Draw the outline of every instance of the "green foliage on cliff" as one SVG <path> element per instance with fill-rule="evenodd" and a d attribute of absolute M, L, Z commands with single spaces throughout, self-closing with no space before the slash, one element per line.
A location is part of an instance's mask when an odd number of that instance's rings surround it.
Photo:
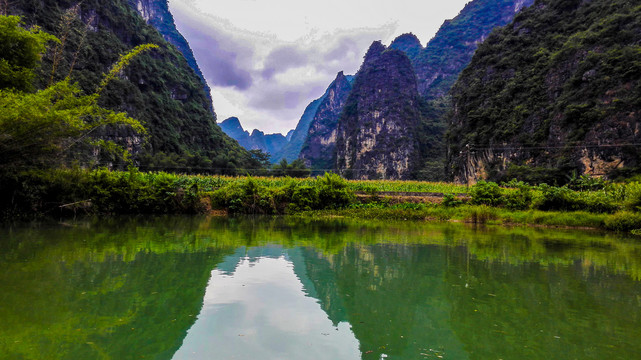
<path fill-rule="evenodd" d="M 419 86 L 421 94 L 428 100 L 433 100 L 446 95 L 454 84 L 459 74 L 470 62 L 478 46 L 494 28 L 503 26 L 510 22 L 515 13 L 518 1 L 512 0 L 478 0 L 469 2 L 456 18 L 445 21 L 435 36 L 428 44 L 425 49 L 412 59 L 415 67 L 421 76 L 427 79 L 419 79 L 419 83 L 425 81 L 433 76 L 437 76 L 427 84 Z M 520 5 L 526 7 L 532 4 L 534 0 L 525 0 Z"/>
<path fill-rule="evenodd" d="M 11 89 L 17 91 L 28 91 L 32 89 L 32 83 L 35 69 L 40 63 L 41 55 L 45 52 L 48 42 L 60 42 L 55 37 L 36 28 L 26 29 L 20 26 L 20 17 L 14 16 L 0 16 L 0 88 L 5 89 Z"/>
<path fill-rule="evenodd" d="M 217 125 L 201 81 L 178 50 L 163 39 L 161 35 L 132 9 L 126 0 L 112 0 L 108 1 L 88 0 L 79 3 L 69 0 L 42 1 L 36 0 L 26 0 L 10 3 L 10 13 L 22 15 L 27 26 L 36 25 L 60 38 L 62 44 L 45 55 L 43 65 L 35 76 L 36 88 L 43 88 L 70 75 L 72 82 L 77 82 L 81 90 L 88 94 L 94 92 L 102 74 L 108 71 L 111 65 L 117 61 L 120 55 L 141 44 L 151 43 L 159 45 L 159 50 L 138 57 L 116 78 L 105 87 L 101 94 L 99 105 L 117 112 L 125 112 L 130 116 L 141 121 L 149 131 L 148 141 L 139 145 L 140 139 L 133 133 L 125 131 L 105 132 L 109 136 L 129 139 L 134 145 L 134 158 L 142 168 L 166 168 L 172 170 L 231 173 L 237 168 L 255 168 L 256 164 L 248 153 L 223 133 Z M 188 169 L 183 168 L 182 164 L 190 164 Z"/>
<path fill-rule="evenodd" d="M 481 152 L 487 150 L 506 155 L 517 165 L 535 166 L 551 169 L 593 171 L 578 161 L 585 156 L 612 162 L 614 167 L 618 158 L 628 166 L 638 166 L 639 156 L 635 127 L 641 102 L 641 8 L 637 2 L 628 0 L 561 1 L 541 0 L 515 17 L 513 23 L 494 32 L 478 49 L 470 65 L 462 74 L 453 90 L 454 112 L 449 133 L 452 154 L 458 154 L 469 143 Z M 497 175 L 507 169 L 496 163 Z M 452 165 L 460 170 L 457 160 L 455 155 Z"/>
<path fill-rule="evenodd" d="M 3 44 L 4 50 L 0 55 L 1 78 L 0 87 L 0 170 L 7 171 L 27 166 L 41 167 L 58 165 L 71 160 L 78 160 L 78 156 L 89 151 L 75 151 L 83 146 L 104 152 L 115 150 L 123 151 L 114 141 L 97 138 L 94 134 L 97 130 L 109 127 L 125 128 L 136 133 L 145 134 L 145 129 L 139 122 L 122 113 L 117 113 L 98 106 L 100 90 L 94 94 L 84 95 L 77 86 L 66 79 L 53 84 L 41 91 L 29 92 L 34 70 L 38 67 L 47 42 L 61 43 L 58 39 L 49 34 L 36 30 L 29 31 L 21 27 L 19 17 L 11 16 L 0 16 L 0 38 L 11 43 Z M 101 87 L 107 86 L 116 74 L 124 69 L 130 61 L 142 52 L 155 47 L 154 45 L 142 45 L 120 59 L 111 71 L 104 76 Z"/>

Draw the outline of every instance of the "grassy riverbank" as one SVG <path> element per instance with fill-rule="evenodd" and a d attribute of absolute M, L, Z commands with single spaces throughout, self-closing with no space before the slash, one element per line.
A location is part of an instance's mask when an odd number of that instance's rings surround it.
<path fill-rule="evenodd" d="M 452 184 L 405 181 L 347 181 L 333 174 L 311 179 L 204 176 L 141 172 L 133 168 L 127 171 L 64 169 L 6 174 L 0 177 L 0 208 L 3 219 L 31 218 L 41 216 L 63 216 L 93 214 L 153 214 L 208 213 L 219 209 L 226 213 L 280 215 L 284 214 L 302 217 L 350 217 L 368 219 L 390 219 L 428 221 L 449 221 L 485 224 L 520 224 L 550 226 L 598 228 L 625 232 L 641 229 L 641 183 L 610 183 L 587 178 L 580 179 L 563 188 L 545 185 L 533 186 L 518 182 L 500 185 L 482 182 L 470 187 Z M 411 196 L 418 193 L 432 195 L 429 197 Z M 395 191 L 404 196 L 393 196 Z"/>

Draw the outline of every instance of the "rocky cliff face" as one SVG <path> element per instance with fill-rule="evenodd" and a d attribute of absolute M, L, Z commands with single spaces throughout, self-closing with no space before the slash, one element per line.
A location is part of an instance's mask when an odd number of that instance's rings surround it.
<path fill-rule="evenodd" d="M 198 65 L 192 50 L 188 42 L 177 29 L 174 20 L 173 16 L 169 10 L 168 5 L 168 0 L 129 0 L 130 5 L 140 14 L 147 23 L 155 27 L 163 37 L 167 41 L 176 47 L 183 55 L 189 65 L 199 77 L 203 85 L 204 90 L 211 102 L 211 90 L 204 77 L 201 70 Z"/>
<path fill-rule="evenodd" d="M 273 154 L 281 150 L 287 143 L 286 137 L 281 134 L 265 134 L 261 131 L 255 129 L 251 134 L 242 128 L 238 118 L 234 117 L 231 117 L 220 123 L 221 129 L 229 136 L 237 141 L 244 148 L 248 150 L 260 150 L 269 154 Z"/>
<path fill-rule="evenodd" d="M 416 111 L 420 111 L 422 118 L 416 127 L 418 147 L 413 153 L 418 154 L 418 163 L 412 172 L 414 177 L 426 180 L 445 180 L 445 169 L 446 147 L 445 143 L 446 121 L 445 116 L 450 106 L 448 92 L 461 71 L 468 65 L 477 47 L 495 27 L 507 24 L 519 10 L 532 4 L 534 0 L 476 0 L 469 3 L 455 19 L 446 21 L 425 49 L 418 38 L 410 33 L 399 36 L 388 47 L 402 52 L 411 60 L 413 71 L 417 73 L 418 89 L 424 101 L 414 106 Z M 336 125 L 332 125 L 332 121 L 324 120 L 310 126 L 310 131 L 301 155 L 310 166 L 328 168 L 328 160 L 332 154 L 331 149 L 334 145 L 334 141 Z"/>
<path fill-rule="evenodd" d="M 307 137 L 300 154 L 300 158 L 304 160 L 307 166 L 313 169 L 332 170 L 335 163 L 335 148 L 337 136 L 338 121 L 346 101 L 352 88 L 353 76 L 345 76 L 341 71 L 329 87 L 326 96 L 319 106 L 313 120 L 310 125 Z"/>
<path fill-rule="evenodd" d="M 401 51 L 394 49 L 387 49 L 379 42 L 374 42 L 366 54 L 364 62 L 356 76 L 353 88 L 347 100 L 338 124 L 336 147 L 336 168 L 347 177 L 361 179 L 406 179 L 410 177 L 416 165 L 418 150 L 416 131 L 421 121 L 416 77 L 409 58 Z"/>
<path fill-rule="evenodd" d="M 471 64 L 463 73 L 453 90 L 454 110 L 450 125 L 449 167 L 455 180 L 472 182 L 486 178 L 501 179 L 515 176 L 534 181 L 560 181 L 572 170 L 587 174 L 602 175 L 622 167 L 636 167 L 640 165 L 638 141 L 641 101 L 641 10 L 636 3 L 621 0 L 564 1 L 538 0 L 535 5 L 519 14 L 510 25 L 493 34 L 478 50 Z"/>
<path fill-rule="evenodd" d="M 55 80 L 64 78 L 69 72 L 74 56 L 78 55 L 71 76 L 88 93 L 94 92 L 101 77 L 118 59 L 120 55 L 141 44 L 150 43 L 158 44 L 161 48 L 135 58 L 119 77 L 110 83 L 100 97 L 100 105 L 114 110 L 124 111 L 144 124 L 149 132 L 148 140 L 134 157 L 141 167 L 175 169 L 197 168 L 201 171 L 217 168 L 231 171 L 236 167 L 253 167 L 250 154 L 223 133 L 217 125 L 215 115 L 210 109 L 210 102 L 199 79 L 180 52 L 165 40 L 156 29 L 145 21 L 127 0 L 85 0 L 79 4 L 77 18 L 70 26 L 72 30 L 66 40 L 64 52 L 57 68 Z M 79 3 L 71 0 L 22 0 L 10 4 L 10 13 L 23 16 L 26 25 L 40 25 L 45 31 L 59 35 L 61 15 Z M 46 86 L 52 70 L 52 60 L 50 54 L 44 58 L 38 86 Z M 154 12 L 150 2 L 148 7 L 142 6 L 143 12 L 152 20 Z M 86 39 L 81 41 L 82 33 L 86 33 Z M 113 136 L 127 137 L 126 133 Z"/>

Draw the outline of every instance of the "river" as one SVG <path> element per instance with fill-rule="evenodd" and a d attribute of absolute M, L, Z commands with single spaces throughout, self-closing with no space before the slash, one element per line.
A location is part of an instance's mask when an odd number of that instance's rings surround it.
<path fill-rule="evenodd" d="M 408 359 L 640 359 L 641 349 L 641 240 L 600 232 L 527 228 L 473 227 L 461 224 L 272 218 L 164 217 L 122 217 L 13 225 L 0 227 L 0 359 Z"/>

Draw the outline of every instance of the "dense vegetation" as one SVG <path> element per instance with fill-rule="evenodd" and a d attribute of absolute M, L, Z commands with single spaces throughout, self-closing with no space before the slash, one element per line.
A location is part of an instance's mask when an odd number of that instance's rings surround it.
<path fill-rule="evenodd" d="M 581 173 L 604 174 L 619 166 L 639 167 L 638 143 L 635 130 L 641 98 L 641 68 L 640 53 L 641 9 L 636 1 L 622 0 L 598 0 L 590 1 L 568 0 L 541 0 L 515 17 L 512 24 L 496 31 L 479 47 L 470 65 L 462 74 L 453 91 L 455 111 L 449 131 L 450 153 L 454 155 L 450 162 L 452 172 L 459 179 L 469 178 L 474 172 L 495 179 L 518 177 L 530 181 L 561 182 L 563 175 L 575 170 Z"/>
<path fill-rule="evenodd" d="M 512 0 L 476 0 L 468 3 L 458 16 L 451 20 L 446 20 L 437 33 L 424 49 L 413 56 L 409 54 L 419 77 L 419 91 L 428 101 L 437 100 L 447 95 L 461 72 L 470 62 L 477 48 L 490 33 L 495 28 L 503 26 L 509 23 L 520 8 L 529 6 L 535 1 L 531 0 L 518 1 Z"/>
<path fill-rule="evenodd" d="M 233 213 L 282 214 L 286 212 L 330 208 L 342 208 L 352 203 L 354 195 L 346 181 L 333 173 L 314 179 L 272 178 L 242 178 L 180 175 L 167 173 L 145 173 L 131 167 L 129 171 L 111 171 L 104 169 L 89 172 L 78 168 L 68 170 L 62 169 L 43 171 L 32 171 L 0 177 L 0 188 L 4 190 L 0 196 L 0 206 L 3 218 L 33 217 L 47 215 L 102 214 L 146 214 L 207 213 L 213 209 L 225 209 Z"/>
<path fill-rule="evenodd" d="M 86 95 L 68 78 L 51 84 L 41 91 L 33 92 L 31 82 L 47 43 L 55 43 L 61 47 L 62 41 L 51 35 L 36 29 L 26 30 L 20 26 L 20 18 L 15 16 L 0 16 L 0 34 L 3 49 L 0 60 L 0 171 L 9 172 L 28 167 L 44 167 L 59 166 L 65 162 L 86 160 L 79 157 L 84 154 L 93 154 L 93 162 L 107 155 L 128 155 L 115 141 L 103 139 L 95 135 L 102 129 L 124 129 L 141 135 L 145 133 L 144 127 L 137 121 L 124 114 L 102 108 L 98 104 L 101 93 L 126 66 L 137 56 L 146 51 L 157 48 L 155 45 L 142 45 L 123 56 L 102 79 L 95 93 Z"/>
<path fill-rule="evenodd" d="M 0 177 L 0 214 L 5 218 L 44 216 L 65 216 L 83 214 L 142 214 L 208 213 L 218 209 L 230 213 L 259 214 L 288 214 L 306 217 L 341 216 L 364 218 L 431 220 L 454 220 L 477 223 L 502 224 L 538 224 L 542 225 L 602 228 L 619 231 L 641 230 L 641 182 L 613 183 L 587 177 L 577 178 L 569 186 L 560 187 L 545 185 L 533 186 L 517 181 L 501 184 L 481 182 L 471 187 L 442 183 L 375 181 L 347 181 L 334 174 L 329 173 L 317 178 L 204 176 L 141 172 L 134 168 L 127 171 L 96 170 L 88 171 L 77 168 L 67 170 L 31 171 Z M 419 197 L 405 196 L 417 193 L 422 193 Z M 400 196 L 384 192 L 400 192 Z"/>
<path fill-rule="evenodd" d="M 163 39 L 156 29 L 146 23 L 126 0 L 99 1 L 95 0 L 84 1 L 79 4 L 75 1 L 65 0 L 48 1 L 26 0 L 9 3 L 10 13 L 22 15 L 26 27 L 37 26 L 59 38 L 61 42 L 45 54 L 44 60 L 34 79 L 36 88 L 42 88 L 67 77 L 86 93 L 94 93 L 101 74 L 107 71 L 120 55 L 139 45 L 149 43 L 157 44 L 160 49 L 134 59 L 119 77 L 110 82 L 101 95 L 99 105 L 118 112 L 125 112 L 142 123 L 148 130 L 147 141 L 129 131 L 107 131 L 102 134 L 111 138 L 125 138 L 130 144 L 134 159 L 139 165 L 145 168 L 206 172 L 220 172 L 233 173 L 235 168 L 256 168 L 257 164 L 248 152 L 224 134 L 216 124 L 215 116 L 210 109 L 210 103 L 201 81 L 178 50 Z"/>

